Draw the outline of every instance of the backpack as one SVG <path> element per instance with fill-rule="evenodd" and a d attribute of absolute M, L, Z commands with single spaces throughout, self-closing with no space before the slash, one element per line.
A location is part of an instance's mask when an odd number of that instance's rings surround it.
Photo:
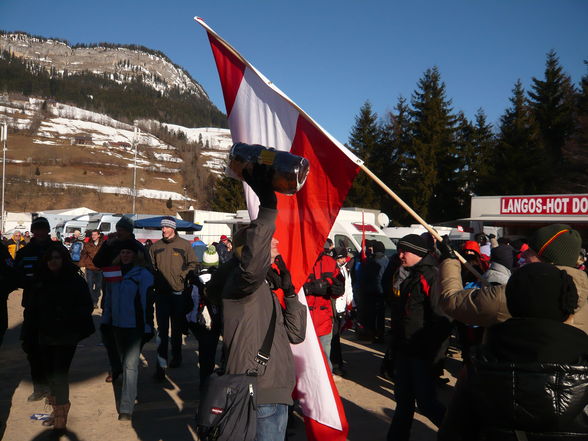
<path fill-rule="evenodd" d="M 81 257 L 81 253 L 83 248 L 83 243 L 79 241 L 75 241 L 71 246 L 70 251 L 71 257 L 73 262 L 79 262 Z"/>

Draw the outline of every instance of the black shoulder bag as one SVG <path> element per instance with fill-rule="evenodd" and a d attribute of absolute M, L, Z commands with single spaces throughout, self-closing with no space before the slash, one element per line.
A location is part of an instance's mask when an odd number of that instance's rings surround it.
<path fill-rule="evenodd" d="M 258 367 L 243 374 L 229 374 L 221 375 L 215 372 L 207 380 L 202 398 L 199 405 L 197 417 L 197 433 L 200 441 L 252 441 L 256 435 L 257 381 Z M 273 311 L 268 330 L 262 345 L 255 358 L 255 362 L 260 366 L 264 367 L 268 364 L 275 331 L 276 317 L 276 309 L 273 296 L 270 292 Z"/>

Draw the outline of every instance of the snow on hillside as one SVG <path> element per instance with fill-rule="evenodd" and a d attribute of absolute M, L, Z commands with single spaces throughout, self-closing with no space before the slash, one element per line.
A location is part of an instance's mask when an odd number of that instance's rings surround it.
<path fill-rule="evenodd" d="M 230 129 L 216 128 L 187 128 L 182 126 L 164 123 L 162 125 L 166 127 L 173 132 L 185 134 L 188 142 L 197 142 L 201 141 L 208 149 L 216 150 L 229 151 L 233 143 L 231 137 Z"/>
<path fill-rule="evenodd" d="M 60 183 L 44 181 L 37 181 L 37 184 L 47 187 L 54 188 L 78 188 L 91 189 L 103 193 L 128 195 L 133 196 L 133 191 L 131 187 L 102 186 L 90 184 L 72 183 Z M 193 200 L 176 192 L 151 189 L 137 189 L 137 197 L 153 199 L 168 200 L 170 197 L 172 200 L 187 201 Z"/>
<path fill-rule="evenodd" d="M 126 143 L 131 144 L 134 142 L 135 136 L 132 126 L 127 129 L 117 128 L 90 121 L 57 117 L 42 122 L 37 134 L 39 136 L 49 138 L 71 139 L 76 135 L 85 134 L 90 135 L 92 144 L 105 146 L 114 143 Z M 174 149 L 174 147 L 164 143 L 154 136 L 148 133 L 141 132 L 137 136 L 137 143 L 142 146 L 146 146 L 159 149 Z M 174 158 L 174 162 L 181 162 L 180 158 Z"/>
<path fill-rule="evenodd" d="M 22 130 L 28 130 L 36 116 L 43 118 L 33 140 L 39 147 L 45 146 L 82 143 L 85 148 L 91 149 L 95 146 L 103 147 L 102 153 L 128 161 L 128 166 L 133 167 L 132 151 L 131 147 L 135 141 L 134 126 L 114 119 L 107 115 L 64 104 L 49 101 L 43 110 L 43 100 L 35 98 L 13 100 L 7 95 L 0 95 L 0 121 L 6 121 L 11 128 Z M 155 131 L 163 126 L 172 132 L 184 133 L 189 142 L 202 142 L 205 147 L 201 153 L 204 158 L 203 166 L 218 175 L 223 173 L 232 142 L 229 130 L 220 128 L 188 128 L 173 124 L 162 123 L 152 120 L 136 120 L 136 125 L 144 129 L 139 131 L 136 141 L 139 146 L 137 164 L 147 169 L 164 173 L 177 173 L 180 169 L 165 167 L 159 163 L 178 164 L 183 162 L 175 152 L 175 147 L 164 142 L 147 131 Z M 157 163 L 150 161 L 144 147 L 153 149 L 151 158 L 155 158 Z"/>

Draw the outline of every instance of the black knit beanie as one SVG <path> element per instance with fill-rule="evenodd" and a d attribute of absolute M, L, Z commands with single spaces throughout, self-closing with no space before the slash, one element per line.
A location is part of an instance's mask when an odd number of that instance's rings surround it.
<path fill-rule="evenodd" d="M 428 254 L 427 244 L 425 239 L 420 236 L 416 234 L 410 234 L 405 236 L 398 242 L 397 247 L 398 251 L 407 251 L 412 253 L 418 256 L 423 257 Z"/>
<path fill-rule="evenodd" d="M 491 253 L 491 262 L 495 262 L 502 265 L 508 269 L 512 269 L 514 258 L 514 249 L 509 245 L 499 245 L 498 247 L 492 248 Z"/>
<path fill-rule="evenodd" d="M 532 263 L 524 266 L 513 273 L 506 286 L 506 295 L 508 310 L 513 317 L 551 319 L 562 323 L 575 311 L 578 301 L 577 290 L 572 278 L 564 271 L 559 269 L 553 265 L 544 263 Z"/>
<path fill-rule="evenodd" d="M 115 227 L 123 229 L 131 233 L 132 233 L 134 228 L 133 221 L 124 215 L 117 223 Z"/>
<path fill-rule="evenodd" d="M 553 224 L 539 229 L 535 232 L 530 241 L 529 245 L 543 261 L 558 265 L 575 267 L 578 259 L 582 240 L 580 234 L 567 225 L 563 224 Z"/>
<path fill-rule="evenodd" d="M 48 221 L 45 217 L 37 217 L 32 221 L 31 226 L 31 231 L 34 229 L 40 228 L 44 228 L 45 229 L 50 230 L 50 225 Z"/>

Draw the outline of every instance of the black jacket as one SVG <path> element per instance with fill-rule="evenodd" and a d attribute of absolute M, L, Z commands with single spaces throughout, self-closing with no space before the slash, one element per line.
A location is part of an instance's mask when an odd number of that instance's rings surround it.
<path fill-rule="evenodd" d="M 400 350 L 404 353 L 424 360 L 433 361 L 442 344 L 449 335 L 452 327 L 450 322 L 447 318 L 437 314 L 434 309 L 432 295 L 434 297 L 438 273 L 436 260 L 430 255 L 426 255 L 421 261 L 409 268 L 409 276 L 400 284 L 400 304 L 398 310 L 400 317 L 396 317 L 400 324 Z"/>
<path fill-rule="evenodd" d="M 50 246 L 55 246 L 53 241 L 48 237 L 44 240 L 33 237 L 28 244 L 17 252 L 15 259 L 15 269 L 18 277 L 19 287 L 23 288 L 22 306 L 25 308 L 24 319 L 26 321 L 27 309 L 30 304 L 30 291 L 33 280 L 36 273 L 38 264 L 40 260 L 47 251 Z"/>
<path fill-rule="evenodd" d="M 40 345 L 74 345 L 94 332 L 94 326 L 92 318 L 93 304 L 86 282 L 80 274 L 70 274 L 57 277 L 51 277 L 44 280 L 35 280 L 31 287 L 31 299 L 29 319 L 23 325 L 23 333 L 27 340 L 37 339 Z"/>
<path fill-rule="evenodd" d="M 528 440 L 588 440 L 588 335 L 572 326 L 549 320 L 537 319 L 511 319 L 488 329 L 487 342 L 479 355 L 458 382 L 455 394 L 439 433 L 439 440 L 483 440 L 488 441 L 517 440 L 515 430 L 524 432 Z"/>

